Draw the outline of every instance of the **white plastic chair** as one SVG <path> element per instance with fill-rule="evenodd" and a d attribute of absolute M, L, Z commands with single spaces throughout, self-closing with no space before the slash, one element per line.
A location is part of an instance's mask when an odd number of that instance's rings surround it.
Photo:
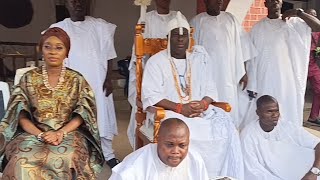
<path fill-rule="evenodd" d="M 0 89 L 2 92 L 3 96 L 4 110 L 8 109 L 7 108 L 8 103 L 10 96 L 10 91 L 8 83 L 0 81 Z"/>
<path fill-rule="evenodd" d="M 16 73 L 14 81 L 14 85 L 17 85 L 20 81 L 21 77 L 27 72 L 30 70 L 34 69 L 35 68 L 37 67 L 27 67 L 25 68 L 21 68 L 16 70 Z"/>

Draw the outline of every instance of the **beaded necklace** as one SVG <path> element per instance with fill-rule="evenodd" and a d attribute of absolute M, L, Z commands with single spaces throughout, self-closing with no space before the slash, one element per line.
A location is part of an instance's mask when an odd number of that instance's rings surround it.
<path fill-rule="evenodd" d="M 179 97 L 181 103 L 186 102 L 190 102 L 192 98 L 191 80 L 191 64 L 189 60 L 187 59 L 186 58 L 187 64 L 187 70 L 186 75 L 187 73 L 187 77 L 186 88 L 182 87 L 182 85 L 180 81 L 179 75 L 174 63 L 172 57 L 170 57 L 169 62 L 170 60 L 171 68 L 173 75 L 175 83 L 175 86 L 178 93 Z M 183 91 L 185 95 L 182 94 Z"/>
<path fill-rule="evenodd" d="M 186 93 L 186 83 L 187 85 L 186 78 L 186 74 L 188 66 L 187 60 L 186 62 L 185 60 L 185 69 L 183 75 L 180 74 L 177 67 L 175 62 L 173 60 L 173 64 L 175 69 L 178 74 L 179 78 L 180 86 L 183 93 Z"/>
<path fill-rule="evenodd" d="M 60 74 L 60 77 L 59 77 L 57 85 L 55 87 L 51 87 L 50 83 L 49 85 L 48 74 L 47 69 L 45 65 L 43 65 L 42 68 L 42 75 L 44 84 L 46 88 L 52 91 L 54 91 L 62 87 L 64 81 L 65 71 L 66 73 L 66 68 L 63 64 Z"/>

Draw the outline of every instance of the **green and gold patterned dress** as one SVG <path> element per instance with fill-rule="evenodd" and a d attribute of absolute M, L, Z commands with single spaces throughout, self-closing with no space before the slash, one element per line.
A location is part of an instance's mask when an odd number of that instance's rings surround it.
<path fill-rule="evenodd" d="M 47 89 L 44 84 L 41 68 L 36 68 L 26 73 L 22 78 L 20 82 L 13 90 L 5 116 L 0 123 L 0 165 L 0 169 L 3 173 L 3 180 L 9 179 L 20 180 L 57 179 L 61 180 L 74 179 L 96 179 L 97 175 L 101 170 L 104 160 L 101 149 L 96 119 L 96 107 L 93 92 L 88 84 L 81 74 L 70 69 L 66 69 L 63 86 L 53 91 Z M 18 123 L 18 115 L 22 110 L 27 111 L 32 121 L 41 131 L 58 130 L 70 121 L 75 115 L 79 115 L 83 118 L 84 122 L 76 131 L 71 132 L 65 137 L 60 145 L 55 146 L 38 141 L 36 137 L 23 131 Z"/>

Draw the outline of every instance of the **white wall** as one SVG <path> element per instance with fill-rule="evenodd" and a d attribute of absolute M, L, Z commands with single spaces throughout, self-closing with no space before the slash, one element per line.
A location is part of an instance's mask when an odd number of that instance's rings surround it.
<path fill-rule="evenodd" d="M 127 55 L 131 55 L 131 51 L 134 39 L 134 28 L 140 14 L 140 7 L 138 7 L 133 4 L 134 0 L 92 0 L 93 4 L 92 11 L 92 15 L 96 17 L 101 17 L 107 21 L 117 25 L 117 28 L 115 36 L 115 44 L 118 56 L 117 60 L 125 58 Z M 34 15 L 31 24 L 26 26 L 22 28 L 14 29 L 8 29 L 0 25 L 0 41 L 25 42 L 38 42 L 41 32 L 55 22 L 55 0 L 32 0 L 35 14 Z M 172 0 L 171 8 L 175 10 L 179 10 L 189 19 L 196 15 L 196 8 L 197 0 Z M 154 3 L 148 8 L 148 11 L 154 9 L 155 6 Z"/>
<path fill-rule="evenodd" d="M 93 16 L 102 18 L 109 22 L 117 25 L 117 28 L 115 38 L 115 44 L 118 56 L 117 60 L 125 58 L 127 55 L 131 55 L 132 47 L 134 40 L 134 29 L 139 17 L 140 13 L 140 7 L 134 5 L 132 0 L 95 0 L 92 14 Z M 196 0 L 172 0 L 171 8 L 175 10 L 179 10 L 189 19 L 196 15 Z M 153 10 L 155 6 L 153 2 L 148 8 L 148 11 Z"/>
<path fill-rule="evenodd" d="M 171 0 L 171 9 L 174 10 L 181 11 L 183 15 L 184 14 L 186 18 L 190 20 L 190 19 L 196 15 L 197 9 L 197 0 Z M 153 7 L 155 7 L 154 5 Z"/>
<path fill-rule="evenodd" d="M 110 0 L 95 0 L 95 3 L 93 9 L 92 15 L 95 17 L 99 17 L 104 19 L 109 22 L 117 25 L 115 37 L 115 45 L 118 57 L 117 59 L 124 59 L 127 55 L 131 55 L 131 51 L 133 43 L 134 34 L 134 30 L 136 22 L 139 17 L 140 13 L 139 12 L 140 8 L 133 5 L 133 1 L 123 0 L 112 1 Z"/>
<path fill-rule="evenodd" d="M 55 22 L 55 9 L 54 0 L 32 0 L 33 7 L 34 9 L 34 13 L 33 18 L 30 24 L 24 27 L 15 29 L 9 29 L 1 25 L 0 26 L 0 41 L 19 42 L 30 42 L 34 43 L 39 41 L 40 35 L 41 32 L 47 28 L 53 23 Z"/>

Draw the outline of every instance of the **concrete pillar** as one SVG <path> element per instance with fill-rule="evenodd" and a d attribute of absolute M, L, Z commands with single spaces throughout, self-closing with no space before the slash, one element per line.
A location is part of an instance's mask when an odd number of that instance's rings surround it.
<path fill-rule="evenodd" d="M 243 22 L 250 8 L 254 1 L 255 0 L 231 0 L 226 10 L 228 12 L 232 13 L 237 18 L 239 22 Z"/>

